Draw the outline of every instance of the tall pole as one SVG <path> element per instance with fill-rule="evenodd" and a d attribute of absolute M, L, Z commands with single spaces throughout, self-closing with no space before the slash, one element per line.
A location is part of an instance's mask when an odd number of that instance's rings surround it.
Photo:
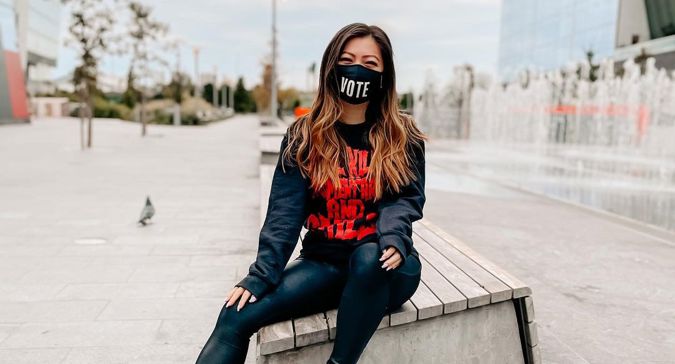
<path fill-rule="evenodd" d="M 271 90 L 270 94 L 271 96 L 270 109 L 272 120 L 275 121 L 277 120 L 277 97 L 276 74 L 276 0 L 272 0 L 272 42 L 271 83 Z"/>
<path fill-rule="evenodd" d="M 234 96 L 235 84 L 232 82 L 229 87 L 228 94 L 230 101 L 230 108 L 231 106 L 234 112 Z"/>
<path fill-rule="evenodd" d="M 199 47 L 195 46 L 193 46 L 194 63 L 195 77 L 195 97 L 201 97 L 201 85 L 199 73 L 199 51 L 200 51 Z"/>
<path fill-rule="evenodd" d="M 174 126 L 180 126 L 182 122 L 181 121 L 181 105 L 180 101 L 182 97 L 182 77 L 180 73 L 181 71 L 181 59 L 180 42 L 176 40 L 172 45 L 175 46 L 176 54 L 176 59 L 175 82 L 179 82 L 176 88 L 177 93 L 181 93 L 179 95 L 175 95 L 176 101 L 173 112 L 173 122 Z"/>
<path fill-rule="evenodd" d="M 229 87 L 228 86 L 228 91 L 229 105 L 233 110 L 234 112 L 234 99 L 233 95 L 234 95 L 235 86 L 234 82 L 231 81 Z"/>
<path fill-rule="evenodd" d="M 227 88 L 225 87 L 225 83 L 224 83 L 219 92 L 220 94 L 221 101 L 221 105 L 223 108 L 227 108 L 228 107 L 227 102 L 228 104 L 228 101 L 226 93 Z M 225 80 L 222 81 L 225 82 L 227 81 Z"/>
<path fill-rule="evenodd" d="M 218 69 L 216 65 L 213 66 L 213 71 L 214 75 L 213 78 L 212 97 L 214 107 L 218 107 L 217 84 L 218 73 Z"/>

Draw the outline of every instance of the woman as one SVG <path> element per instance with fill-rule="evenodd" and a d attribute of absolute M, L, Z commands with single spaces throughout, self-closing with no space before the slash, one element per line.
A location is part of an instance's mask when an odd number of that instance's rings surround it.
<path fill-rule="evenodd" d="M 414 294 L 420 282 L 421 264 L 412 240 L 412 223 L 423 217 L 425 176 L 424 140 L 429 139 L 416 126 L 413 119 L 399 110 L 392 50 L 389 38 L 379 27 L 356 23 L 343 27 L 329 43 L 322 58 L 319 91 L 309 114 L 296 120 L 287 130 L 280 147 L 280 154 L 274 174 L 265 221 L 260 232 L 258 254 L 247 275 L 229 292 L 214 329 L 196 363 L 244 363 L 250 337 L 262 327 L 271 323 L 338 308 L 336 336 L 328 364 L 356 363 L 385 314 L 398 308 Z M 308 230 L 302 241 L 301 255 L 287 265 L 303 226 Z"/>

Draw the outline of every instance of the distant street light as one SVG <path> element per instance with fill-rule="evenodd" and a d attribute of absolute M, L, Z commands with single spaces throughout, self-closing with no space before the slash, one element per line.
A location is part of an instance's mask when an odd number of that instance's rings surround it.
<path fill-rule="evenodd" d="M 201 84 L 199 74 L 199 56 L 200 48 L 197 46 L 193 46 L 194 63 L 195 73 L 195 97 L 200 97 L 201 94 L 200 85 Z"/>
<path fill-rule="evenodd" d="M 271 74 L 271 96 L 270 109 L 272 121 L 277 121 L 277 97 L 276 74 L 276 9 L 276 0 L 272 0 L 272 51 Z"/>
<path fill-rule="evenodd" d="M 218 68 L 215 64 L 213 67 L 213 72 L 214 72 L 213 76 L 212 95 L 212 99 L 214 107 L 218 107 L 217 85 L 218 72 Z"/>

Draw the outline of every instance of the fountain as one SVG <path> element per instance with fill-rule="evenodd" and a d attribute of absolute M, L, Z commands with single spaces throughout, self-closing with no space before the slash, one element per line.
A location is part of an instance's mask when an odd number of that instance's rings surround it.
<path fill-rule="evenodd" d="M 415 111 L 418 122 L 429 135 L 455 144 L 456 149 L 466 151 L 463 167 L 468 171 L 515 184 L 519 187 L 577 203 L 588 205 L 675 231 L 675 73 L 655 68 L 654 58 L 648 58 L 642 65 L 630 60 L 623 63 L 618 74 L 613 61 L 605 60 L 595 65 L 586 60 L 578 64 L 571 64 L 560 70 L 544 72 L 526 71 L 516 81 L 505 84 L 497 82 L 474 82 L 471 69 L 459 68 L 442 92 L 437 91 L 437 80 L 430 74 Z M 465 126 L 462 120 L 464 115 L 468 115 Z"/>

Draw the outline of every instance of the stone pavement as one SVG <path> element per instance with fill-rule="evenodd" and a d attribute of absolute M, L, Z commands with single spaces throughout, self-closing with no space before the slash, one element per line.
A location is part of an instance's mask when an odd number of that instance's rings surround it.
<path fill-rule="evenodd" d="M 149 137 L 141 138 L 139 125 L 113 120 L 95 120 L 94 149 L 81 152 L 79 145 L 79 125 L 77 119 L 42 119 L 30 125 L 7 125 L 0 128 L 0 363 L 193 363 L 213 327 L 227 291 L 241 278 L 256 255 L 259 226 L 259 201 L 257 117 L 239 116 L 204 127 L 149 126 Z M 545 363 L 675 363 L 675 240 L 672 236 L 597 214 L 561 202 L 501 186 L 499 182 L 473 177 L 466 170 L 480 155 L 466 154 L 461 147 L 444 148 L 443 143 L 429 144 L 426 217 L 533 287 L 542 356 Z M 135 223 L 148 193 L 157 209 L 153 224 L 142 228 Z M 254 336 L 246 363 L 254 363 Z"/>
<path fill-rule="evenodd" d="M 35 120 L 32 125 L 7 125 L 0 128 L 0 342 L 0 363 L 193 363 L 212 329 L 227 291 L 245 272 L 255 255 L 259 222 L 257 118 L 246 115 L 204 127 L 149 126 L 149 136 L 141 138 L 139 125 L 113 120 L 95 120 L 93 150 L 81 151 L 79 145 L 79 122 L 74 119 Z M 139 228 L 136 223 L 148 193 L 157 210 L 153 224 Z M 251 353 L 248 362 L 255 362 Z"/>

